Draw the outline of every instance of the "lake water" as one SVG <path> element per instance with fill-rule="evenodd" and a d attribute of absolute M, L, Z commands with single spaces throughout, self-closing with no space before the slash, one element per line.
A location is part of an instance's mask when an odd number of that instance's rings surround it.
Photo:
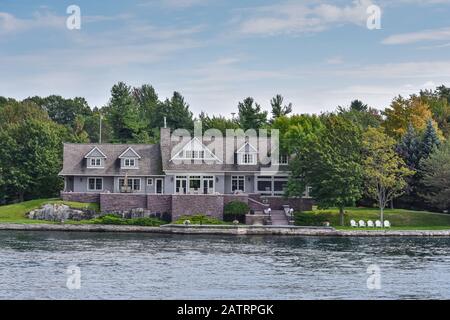
<path fill-rule="evenodd" d="M 341 299 L 414 299 L 419 298 L 450 299 L 450 238 L 341 238 L 319 237 L 257 237 L 185 236 L 142 234 L 34 232 L 0 231 L 0 299 Z M 380 267 L 381 289 L 372 291 L 367 288 L 367 267 L 374 264 Z M 72 265 L 79 266 L 81 283 L 80 289 L 71 290 L 66 287 L 67 278 L 66 269 Z"/>

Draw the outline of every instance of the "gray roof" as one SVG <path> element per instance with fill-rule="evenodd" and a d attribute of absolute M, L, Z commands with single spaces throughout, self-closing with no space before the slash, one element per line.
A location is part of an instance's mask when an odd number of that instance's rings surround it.
<path fill-rule="evenodd" d="M 223 140 L 223 161 L 212 161 L 208 162 L 200 161 L 181 161 L 177 163 L 171 160 L 172 156 L 182 149 L 185 146 L 178 141 L 171 141 L 170 133 L 170 129 L 161 129 L 161 145 L 162 165 L 163 171 L 175 171 L 198 172 L 259 172 L 265 168 L 270 168 L 270 164 L 264 165 L 259 164 L 253 165 L 241 165 L 233 163 L 236 152 L 245 145 L 245 148 L 240 151 L 250 151 L 251 148 L 247 145 L 245 141 L 242 141 L 232 149 L 228 149 L 229 145 L 227 147 L 226 144 L 225 137 Z M 280 165 L 278 170 L 285 171 L 289 170 L 287 165 Z M 266 147 L 270 153 L 270 138 L 265 141 Z M 208 142 L 202 141 L 203 145 L 207 147 L 213 145 L 213 142 Z M 253 142 L 252 146 L 258 150 L 263 147 L 257 145 Z"/>
<path fill-rule="evenodd" d="M 161 150 L 159 144 L 150 145 L 146 144 L 82 144 L 64 143 L 64 155 L 63 168 L 59 175 L 82 175 L 105 176 L 121 176 L 126 174 L 140 176 L 162 175 L 161 162 Z M 130 147 L 142 157 L 138 160 L 139 169 L 121 169 L 119 156 Z M 96 147 L 107 157 L 104 161 L 104 168 L 92 169 L 87 169 L 85 156 Z"/>

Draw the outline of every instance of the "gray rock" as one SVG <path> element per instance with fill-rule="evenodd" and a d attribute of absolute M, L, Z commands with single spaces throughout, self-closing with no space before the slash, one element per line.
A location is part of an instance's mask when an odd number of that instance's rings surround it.
<path fill-rule="evenodd" d="M 84 220 L 93 218 L 96 213 L 90 210 L 85 210 L 87 211 L 73 209 L 66 205 L 62 204 L 45 204 L 41 208 L 32 211 L 28 213 L 28 218 L 36 220 L 58 221 L 71 220 Z"/>

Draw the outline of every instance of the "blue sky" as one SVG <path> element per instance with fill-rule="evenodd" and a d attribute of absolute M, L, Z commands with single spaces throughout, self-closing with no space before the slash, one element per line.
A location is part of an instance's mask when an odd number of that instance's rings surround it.
<path fill-rule="evenodd" d="M 443 84 L 450 86 L 450 0 L 365 0 L 351 1 L 299 0 L 295 1 L 165 0 L 96 1 L 0 0 L 0 95 L 21 99 L 33 95 L 59 94 L 67 97 L 84 96 L 92 106 L 101 106 L 107 103 L 111 86 L 118 81 L 124 81 L 131 85 L 152 84 L 163 99 L 176 90 L 184 95 L 196 115 L 203 110 L 210 114 L 221 114 L 228 117 L 236 108 L 237 102 L 250 95 L 267 110 L 272 96 L 278 93 L 283 94 L 287 102 L 292 102 L 296 113 L 316 113 L 334 109 L 339 105 L 348 105 L 351 100 L 358 98 L 377 108 L 385 108 L 395 95 L 406 95 Z M 382 9 L 381 30 L 369 30 L 366 25 L 368 15 L 366 9 L 374 3 Z M 66 28 L 67 7 L 74 4 L 81 8 L 81 30 L 70 30 Z"/>

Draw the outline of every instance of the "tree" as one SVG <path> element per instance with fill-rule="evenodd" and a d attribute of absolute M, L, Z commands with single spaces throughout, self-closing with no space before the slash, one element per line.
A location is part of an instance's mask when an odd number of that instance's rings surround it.
<path fill-rule="evenodd" d="M 341 225 L 344 225 L 344 210 L 346 206 L 354 204 L 362 196 L 362 182 L 363 174 L 361 163 L 361 132 L 358 127 L 343 117 L 333 114 L 321 116 L 323 127 L 319 127 L 311 133 L 306 135 L 309 145 L 305 146 L 306 139 L 302 139 L 302 135 L 298 135 L 298 143 L 295 138 L 290 140 L 290 144 L 299 144 L 298 152 L 290 164 L 292 176 L 288 185 L 288 195 L 295 196 L 301 196 L 304 191 L 303 187 L 308 186 L 312 188 L 311 194 L 320 206 L 325 208 L 335 206 L 339 208 Z"/>
<path fill-rule="evenodd" d="M 186 103 L 183 96 L 178 92 L 174 92 L 170 100 L 166 99 L 163 103 L 159 103 L 156 109 L 153 126 L 158 128 L 163 127 L 164 123 L 164 118 L 166 118 L 167 126 L 173 129 L 179 129 L 181 128 L 189 130 L 193 130 L 193 115 L 189 108 L 189 104 Z"/>
<path fill-rule="evenodd" d="M 386 118 L 383 124 L 387 134 L 397 139 L 398 139 L 406 132 L 409 125 L 411 124 L 417 131 L 422 132 L 426 127 L 428 119 L 432 118 L 432 113 L 427 103 L 423 101 L 420 97 L 414 95 L 407 99 L 400 96 L 394 99 L 389 108 L 388 108 L 383 112 Z"/>
<path fill-rule="evenodd" d="M 0 198 L 17 199 L 21 201 L 26 198 L 45 197 L 51 197 L 56 196 L 62 186 L 62 180 L 57 176 L 61 168 L 62 158 L 62 141 L 74 141 L 67 128 L 54 122 L 47 117 L 45 111 L 33 103 L 27 101 L 20 104 L 18 109 L 22 110 L 29 109 L 26 113 L 12 121 L 0 125 L 0 169 L 1 174 L 0 181 Z M 3 109 L 0 113 L 0 119 L 4 119 L 3 115 L 11 110 Z"/>
<path fill-rule="evenodd" d="M 50 118 L 57 123 L 68 126 L 73 128 L 76 125 L 77 117 L 82 116 L 88 116 L 92 114 L 92 111 L 85 99 L 81 97 L 77 97 L 73 99 L 66 99 L 60 96 L 56 95 L 53 95 L 43 98 L 37 96 L 24 99 L 27 101 L 31 101 L 35 103 L 41 107 L 46 110 Z"/>
<path fill-rule="evenodd" d="M 417 170 L 418 168 L 421 155 L 420 147 L 421 145 L 420 137 L 413 126 L 410 123 L 406 132 L 402 137 L 396 149 L 398 154 L 402 157 L 408 167 L 412 170 Z"/>
<path fill-rule="evenodd" d="M 359 100 L 354 100 L 348 109 L 340 106 L 337 108 L 338 114 L 342 116 L 356 124 L 363 130 L 367 129 L 369 127 L 379 127 L 382 122 L 382 118 L 380 112 L 376 109 L 370 107 L 366 104 Z"/>
<path fill-rule="evenodd" d="M 274 98 L 271 99 L 270 103 L 272 107 L 272 115 L 273 119 L 280 118 L 278 117 L 289 115 L 292 111 L 292 103 L 283 106 L 283 101 L 284 99 L 282 95 L 277 94 Z"/>
<path fill-rule="evenodd" d="M 201 112 L 199 116 L 199 118 L 202 123 L 203 132 L 209 129 L 215 129 L 219 130 L 224 134 L 225 134 L 227 129 L 237 129 L 239 128 L 239 124 L 233 119 L 228 119 L 222 116 L 214 116 L 210 117 L 207 113 Z"/>
<path fill-rule="evenodd" d="M 421 161 L 422 183 L 426 186 L 427 190 L 421 194 L 426 200 L 430 204 L 442 210 L 450 210 L 450 140 L 447 140 L 445 143 L 431 153 L 429 157 Z"/>
<path fill-rule="evenodd" d="M 435 123 L 430 118 L 427 123 L 427 125 L 423 135 L 423 141 L 422 139 L 420 154 L 421 158 L 426 158 L 431 154 L 434 149 L 440 145 L 440 139 L 438 135 L 437 131 L 435 127 Z"/>
<path fill-rule="evenodd" d="M 143 121 L 146 129 L 145 130 L 149 136 L 154 136 L 158 134 L 154 131 L 159 129 L 158 124 L 155 115 L 157 109 L 160 102 L 158 98 L 158 95 L 155 90 L 151 85 L 145 84 L 140 87 L 133 88 L 132 93 L 134 99 L 137 102 L 140 116 Z"/>
<path fill-rule="evenodd" d="M 138 106 L 131 93 L 131 88 L 121 81 L 120 83 L 114 85 L 111 90 L 111 98 L 108 104 L 104 109 L 107 120 L 112 129 L 113 135 L 113 140 L 116 142 L 124 142 L 122 143 L 136 142 L 142 131 L 145 131 L 145 122 L 140 116 L 139 110 Z"/>
<path fill-rule="evenodd" d="M 369 128 L 363 135 L 363 151 L 364 157 L 363 162 L 363 166 L 365 182 L 365 189 L 368 196 L 377 201 L 378 206 L 380 209 L 380 219 L 383 223 L 384 215 L 384 210 L 388 202 L 402 195 L 405 191 L 407 184 L 406 178 L 415 172 L 409 169 L 400 156 L 395 153 L 395 140 L 387 135 L 380 129 Z"/>
<path fill-rule="evenodd" d="M 258 103 L 254 103 L 254 99 L 248 96 L 243 102 L 239 102 L 238 106 L 239 114 L 239 125 L 244 131 L 249 129 L 253 129 L 257 130 L 267 124 L 267 120 L 268 112 L 266 111 L 262 111 L 261 107 Z"/>

